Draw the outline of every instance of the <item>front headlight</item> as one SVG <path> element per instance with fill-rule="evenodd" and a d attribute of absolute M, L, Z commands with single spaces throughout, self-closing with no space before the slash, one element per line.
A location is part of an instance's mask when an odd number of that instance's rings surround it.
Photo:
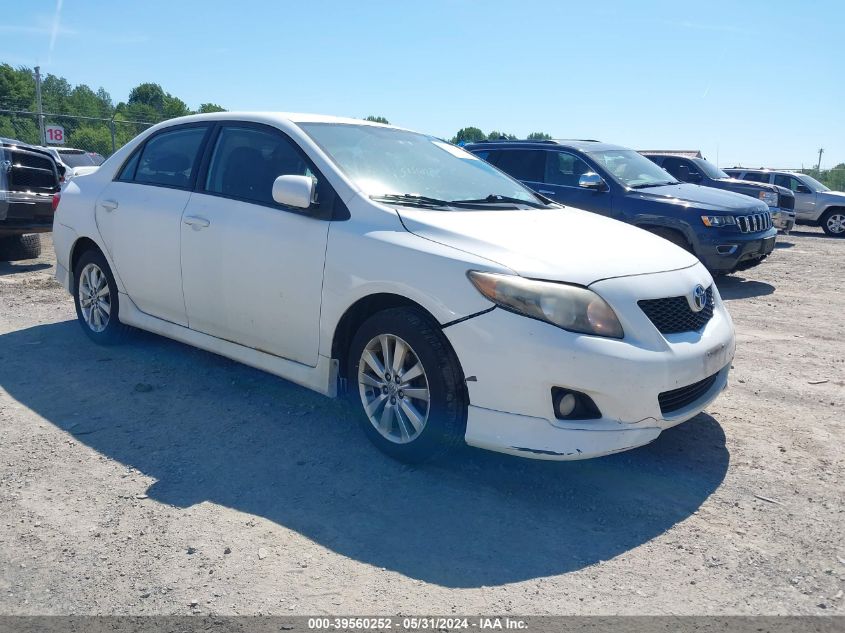
<path fill-rule="evenodd" d="M 708 227 L 719 227 L 733 225 L 736 223 L 735 216 L 718 216 L 702 215 L 701 219 L 704 225 Z"/>
<path fill-rule="evenodd" d="M 776 192 L 764 191 L 760 191 L 759 194 L 759 199 L 765 203 L 770 207 L 778 207 L 778 195 Z"/>
<path fill-rule="evenodd" d="M 623 338 L 623 329 L 613 309 L 597 294 L 585 288 L 566 284 L 533 280 L 517 276 L 475 271 L 468 271 L 468 277 L 479 292 L 491 301 L 505 309 L 547 322 L 570 331 L 606 337 Z"/>

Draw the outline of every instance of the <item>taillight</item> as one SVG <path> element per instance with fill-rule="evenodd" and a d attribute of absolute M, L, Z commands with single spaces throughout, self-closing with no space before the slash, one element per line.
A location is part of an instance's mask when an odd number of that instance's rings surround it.
<path fill-rule="evenodd" d="M 61 196 L 61 192 L 56 192 L 58 193 L 53 194 L 51 207 L 52 205 L 52 211 L 54 212 L 56 211 L 60 201 Z"/>

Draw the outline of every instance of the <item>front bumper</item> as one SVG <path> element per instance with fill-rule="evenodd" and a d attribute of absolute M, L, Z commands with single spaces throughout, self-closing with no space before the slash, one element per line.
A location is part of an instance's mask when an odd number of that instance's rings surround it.
<path fill-rule="evenodd" d="M 770 208 L 774 227 L 787 233 L 789 233 L 794 227 L 796 219 L 796 214 L 794 210 L 775 208 Z"/>
<path fill-rule="evenodd" d="M 733 325 L 714 287 L 716 307 L 712 318 L 701 331 L 662 336 L 636 304 L 636 300 L 688 294 L 696 283 L 713 283 L 700 265 L 681 271 L 600 281 L 590 286 L 616 310 L 625 331 L 625 339 L 620 340 L 575 334 L 539 321 L 497 309 L 444 329 L 462 364 L 470 399 L 465 441 L 472 446 L 531 458 L 563 460 L 594 457 L 626 450 L 651 442 L 665 429 L 694 417 L 725 388 L 735 347 Z M 555 417 L 551 395 L 552 387 L 562 387 L 588 394 L 602 414 L 598 420 L 560 420 Z M 657 397 L 660 393 L 693 384 L 715 374 L 713 384 L 695 401 L 664 416 Z"/>
<path fill-rule="evenodd" d="M 711 229 L 695 246 L 695 254 L 699 259 L 710 271 L 718 273 L 729 273 L 737 270 L 750 268 L 758 264 L 774 250 L 777 232 L 774 227 L 762 232 L 744 234 L 737 232 L 723 232 L 719 229 Z"/>

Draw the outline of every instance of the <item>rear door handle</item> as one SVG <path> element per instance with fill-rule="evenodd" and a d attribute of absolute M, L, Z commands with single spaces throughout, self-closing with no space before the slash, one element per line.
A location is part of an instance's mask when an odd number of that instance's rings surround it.
<path fill-rule="evenodd" d="M 210 226 L 210 221 L 208 219 L 197 216 L 186 216 L 183 220 L 184 224 L 191 226 L 196 230 Z"/>
<path fill-rule="evenodd" d="M 115 200 L 107 199 L 109 200 L 103 200 L 99 203 L 101 207 L 108 212 L 111 212 L 115 210 L 119 207 L 119 203 Z"/>

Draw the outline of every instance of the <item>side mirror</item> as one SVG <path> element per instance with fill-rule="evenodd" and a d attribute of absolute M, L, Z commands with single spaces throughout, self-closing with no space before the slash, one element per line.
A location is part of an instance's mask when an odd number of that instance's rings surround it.
<path fill-rule="evenodd" d="M 603 191 L 607 190 L 607 186 L 604 180 L 597 174 L 593 172 L 589 172 L 580 176 L 578 185 L 582 188 L 595 190 L 596 191 Z"/>
<path fill-rule="evenodd" d="M 273 200 L 279 204 L 296 208 L 308 209 L 314 201 L 314 182 L 312 178 L 308 176 L 292 175 L 282 175 L 275 179 L 272 188 L 272 194 Z"/>
<path fill-rule="evenodd" d="M 797 194 L 798 193 L 807 194 L 812 193 L 810 189 L 805 185 L 801 184 L 799 184 L 796 189 Z"/>

